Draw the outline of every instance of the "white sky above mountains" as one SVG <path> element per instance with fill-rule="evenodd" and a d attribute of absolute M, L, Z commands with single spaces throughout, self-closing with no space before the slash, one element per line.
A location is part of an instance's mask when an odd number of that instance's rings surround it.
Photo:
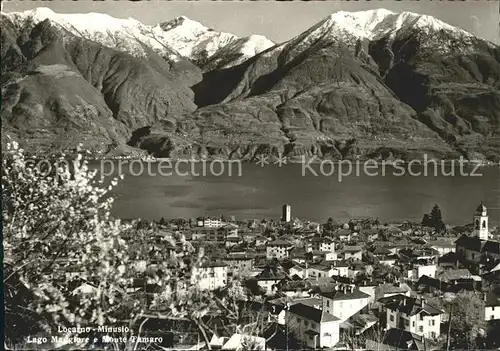
<path fill-rule="evenodd" d="M 3 2 L 3 11 L 8 12 L 30 10 L 39 6 L 47 7 L 58 13 L 81 13 L 96 12 L 105 13 L 118 18 L 127 18 L 132 17 L 145 24 L 154 24 L 167 21 L 182 15 L 199 22 L 218 31 L 228 32 L 240 36 L 246 36 L 252 34 L 261 34 L 276 42 L 283 42 L 302 32 L 332 13 L 339 11 L 359 11 L 379 8 L 383 8 L 396 12 L 410 11 L 433 16 L 443 21 L 466 30 L 480 37 L 500 44 L 500 33 L 499 26 L 500 20 L 499 5 L 498 1 L 424 1 L 348 1 L 314 1 L 308 2 L 296 1 L 286 2 L 264 1 L 151 1 L 132 2 L 128 1 L 37 1 L 17 1 Z"/>

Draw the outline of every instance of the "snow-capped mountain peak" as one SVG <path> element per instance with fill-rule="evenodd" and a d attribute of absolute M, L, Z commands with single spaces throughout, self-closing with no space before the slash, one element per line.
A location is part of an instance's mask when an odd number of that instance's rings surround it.
<path fill-rule="evenodd" d="M 177 28 L 181 28 L 185 31 L 189 30 L 195 32 L 205 32 L 209 29 L 197 21 L 192 20 L 185 16 L 179 16 L 167 22 L 157 24 L 165 31 L 169 31 Z"/>
<path fill-rule="evenodd" d="M 394 15 L 394 12 L 383 9 L 374 10 L 353 12 L 340 11 L 331 15 L 324 20 L 324 24 L 331 27 L 340 28 L 352 34 L 362 38 L 370 38 L 378 25 L 386 18 L 389 16 Z"/>
<path fill-rule="evenodd" d="M 275 45 L 272 41 L 261 35 L 251 35 L 244 38 L 240 41 L 240 52 L 245 55 L 250 56 L 256 55 L 256 54 L 266 50 L 271 47 Z"/>
<path fill-rule="evenodd" d="M 255 34 L 243 38 L 239 38 L 233 41 L 221 49 L 214 55 L 208 59 L 205 69 L 210 70 L 218 68 L 228 68 L 237 65 L 262 52 L 276 45 L 276 44 L 265 37 L 261 35 L 255 35 Z"/>
<path fill-rule="evenodd" d="M 385 9 L 378 9 L 365 11 L 351 12 L 339 11 L 329 16 L 321 22 L 320 28 L 324 30 L 329 30 L 335 35 L 335 30 L 347 33 L 356 37 L 363 39 L 376 40 L 383 36 L 390 34 L 394 35 L 397 31 L 415 29 L 439 31 L 437 30 L 444 30 L 458 33 L 462 35 L 472 36 L 473 35 L 459 28 L 450 25 L 432 16 L 419 14 L 411 12 L 396 13 Z"/>
<path fill-rule="evenodd" d="M 81 37 L 98 42 L 103 45 L 140 57 L 146 56 L 148 47 L 163 57 L 176 61 L 183 57 L 196 61 L 209 58 L 222 48 L 242 38 L 229 33 L 215 31 L 196 21 L 192 20 L 185 16 L 178 17 L 170 21 L 152 25 L 145 25 L 133 18 L 119 19 L 106 14 L 98 13 L 76 14 L 59 14 L 47 8 L 41 7 L 30 11 L 7 13 L 3 14 L 19 27 L 29 25 L 33 26 L 47 19 L 53 24 L 62 28 L 76 36 Z M 270 46 L 265 39 L 260 38 L 259 40 L 250 40 L 246 46 L 242 46 L 240 54 L 247 58 L 261 52 Z"/>
<path fill-rule="evenodd" d="M 170 43 L 181 55 L 188 57 L 204 55 L 208 57 L 212 56 L 219 49 L 238 39 L 236 35 L 223 32 L 217 32 L 207 27 L 196 21 L 190 19 L 185 16 L 180 16 L 171 21 L 159 24 L 158 26 L 163 32 L 163 39 Z"/>
<path fill-rule="evenodd" d="M 426 39 L 421 41 L 421 50 L 438 50 L 442 52 L 450 52 L 454 50 L 475 50 L 467 47 L 472 45 L 473 41 L 477 39 L 474 35 L 464 30 L 448 24 L 434 17 L 410 12 L 397 13 L 384 9 L 351 12 L 340 11 L 330 15 L 304 32 L 277 47 L 274 51 L 285 52 L 287 59 L 292 59 L 305 50 L 313 46 L 322 47 L 326 45 L 336 44 L 354 48 L 356 41 L 375 41 L 385 37 L 392 41 L 396 38 L 414 34 L 423 35 Z M 455 47 L 457 43 L 461 43 L 462 48 Z M 268 55 L 274 55 L 271 51 Z"/>
<path fill-rule="evenodd" d="M 167 42 L 158 41 L 158 36 L 162 31 L 160 30 L 155 33 L 154 29 L 141 23 L 133 18 L 123 19 L 118 19 L 106 14 L 98 13 L 91 13 L 81 14 L 77 13 L 67 14 L 59 14 L 47 8 L 37 8 L 33 10 L 17 13 L 14 12 L 5 14 L 12 22 L 21 27 L 29 25 L 33 26 L 43 21 L 48 20 L 54 25 L 62 28 L 76 36 L 88 39 L 109 47 L 131 54 L 137 57 L 143 57 L 147 55 L 144 45 L 145 44 L 162 56 L 171 59 L 175 61 L 181 58 Z"/>
<path fill-rule="evenodd" d="M 41 7 L 28 11 L 17 13 L 11 13 L 7 14 L 8 17 L 24 21 L 32 20 L 35 24 L 48 19 L 52 22 L 69 27 L 72 26 L 76 29 L 91 32 L 101 32 L 107 30 L 119 30 L 136 25 L 140 25 L 140 23 L 133 18 L 125 19 L 118 19 L 102 13 L 94 13 L 80 14 L 76 13 L 68 14 L 59 14 L 48 8 Z"/>

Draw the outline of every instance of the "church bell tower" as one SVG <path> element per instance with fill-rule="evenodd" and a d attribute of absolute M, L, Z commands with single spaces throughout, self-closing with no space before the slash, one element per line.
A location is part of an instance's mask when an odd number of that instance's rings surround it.
<path fill-rule="evenodd" d="M 483 205 L 482 201 L 481 204 L 477 207 L 476 212 L 474 216 L 473 222 L 474 224 L 474 230 L 473 235 L 478 238 L 482 240 L 488 240 L 489 236 L 488 227 L 488 221 L 487 208 Z"/>

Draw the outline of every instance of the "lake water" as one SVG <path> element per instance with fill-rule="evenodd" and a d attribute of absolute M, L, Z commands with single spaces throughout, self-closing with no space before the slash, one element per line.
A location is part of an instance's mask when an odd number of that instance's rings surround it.
<path fill-rule="evenodd" d="M 232 176 L 228 175 L 229 165 L 222 176 L 202 175 L 201 165 L 195 165 L 196 175 L 148 175 L 146 171 L 141 175 L 133 176 L 126 166 L 122 171 L 125 177 L 114 190 L 115 197 L 114 215 L 123 218 L 157 219 L 162 218 L 188 218 L 203 215 L 217 215 L 234 216 L 238 219 L 280 218 L 282 204 L 291 204 L 293 217 L 325 222 L 329 217 L 343 221 L 356 217 L 374 217 L 388 221 L 409 220 L 420 221 L 424 213 L 429 212 L 434 204 L 439 204 L 446 224 L 469 224 L 477 206 L 482 200 L 489 209 L 490 223 L 500 224 L 500 168 L 496 166 L 479 168 L 480 176 L 435 176 L 431 170 L 427 176 L 397 176 L 390 172 L 384 176 L 355 175 L 345 176 L 340 183 L 337 174 L 330 176 L 308 172 L 303 176 L 303 166 L 299 164 L 278 165 L 268 165 L 264 168 L 252 163 L 242 163 L 240 177 L 235 166 Z M 190 167 L 179 167 L 187 172 Z M 317 164 L 313 169 L 318 173 L 319 169 Z M 155 171 L 156 163 L 150 163 Z M 137 168 L 131 172 L 138 174 Z"/>

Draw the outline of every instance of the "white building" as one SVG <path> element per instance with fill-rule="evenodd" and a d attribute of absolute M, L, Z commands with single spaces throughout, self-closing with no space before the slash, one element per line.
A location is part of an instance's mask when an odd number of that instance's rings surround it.
<path fill-rule="evenodd" d="M 348 277 L 348 272 L 349 266 L 345 263 L 339 261 L 335 261 L 331 266 L 331 267 L 334 271 L 333 275 L 336 276 L 344 277 Z"/>
<path fill-rule="evenodd" d="M 405 295 L 409 297 L 411 294 L 411 289 L 407 284 L 403 283 L 398 283 L 390 284 L 392 283 L 388 283 L 386 284 L 380 285 L 375 288 L 375 299 L 378 300 L 382 298 L 385 298 L 397 295 Z"/>
<path fill-rule="evenodd" d="M 500 296 L 497 295 L 493 293 L 488 293 L 485 297 L 485 304 L 484 319 L 487 321 L 500 319 Z"/>
<path fill-rule="evenodd" d="M 351 259 L 357 261 L 361 261 L 362 259 L 362 255 L 363 249 L 359 246 L 347 246 L 346 244 L 342 250 L 344 257 L 345 260 Z"/>
<path fill-rule="evenodd" d="M 287 279 L 287 275 L 282 272 L 275 272 L 269 269 L 265 269 L 258 274 L 254 278 L 259 286 L 267 292 L 265 293 L 272 293 L 278 283 L 285 279 Z"/>
<path fill-rule="evenodd" d="M 431 241 L 428 243 L 432 246 L 429 246 L 439 253 L 439 256 L 443 256 L 448 253 L 453 252 L 455 252 L 455 245 L 453 241 L 445 240 L 434 240 L 436 241 Z"/>
<path fill-rule="evenodd" d="M 337 239 L 343 242 L 349 241 L 351 238 L 352 233 L 351 232 L 349 229 L 343 228 L 338 230 L 332 234 L 333 239 Z"/>
<path fill-rule="evenodd" d="M 389 266 L 393 266 L 397 263 L 396 262 L 398 259 L 397 255 L 392 255 L 379 259 L 379 264 L 383 264 Z"/>
<path fill-rule="evenodd" d="M 269 259 L 274 259 L 272 258 L 281 259 L 288 258 L 289 256 L 290 251 L 293 246 L 292 244 L 286 241 L 282 240 L 276 240 L 267 244 L 266 251 L 266 258 Z"/>
<path fill-rule="evenodd" d="M 296 275 L 302 279 L 304 279 L 306 276 L 306 265 L 302 265 L 302 264 L 298 262 L 294 262 L 294 264 L 289 270 L 289 275 L 292 276 Z"/>
<path fill-rule="evenodd" d="M 376 286 L 374 285 L 365 285 L 363 286 L 359 286 L 359 290 L 364 293 L 369 295 L 370 296 L 368 300 L 369 304 L 371 304 L 375 302 L 375 292 Z"/>
<path fill-rule="evenodd" d="M 412 269 L 408 271 L 408 276 L 407 278 L 415 281 L 419 279 L 423 276 L 425 275 L 429 277 L 434 278 L 436 277 L 436 273 L 437 267 L 434 263 L 430 265 L 414 265 Z"/>
<path fill-rule="evenodd" d="M 272 277 L 256 277 L 257 283 L 262 289 L 264 289 L 267 294 L 271 294 L 276 287 L 276 285 L 284 278 Z"/>
<path fill-rule="evenodd" d="M 485 306 L 485 320 L 496 320 L 500 319 L 500 304 L 497 304 L 493 306 Z"/>
<path fill-rule="evenodd" d="M 323 292 L 320 294 L 323 301 L 323 310 L 339 318 L 341 322 L 343 322 L 367 306 L 371 297 L 367 294 L 361 291 L 353 285 L 342 285 L 336 285 L 336 290 L 329 292 Z"/>
<path fill-rule="evenodd" d="M 335 243 L 332 239 L 325 237 L 312 237 L 306 244 L 306 251 L 310 252 L 315 251 L 330 252 L 334 252 L 335 250 Z"/>
<path fill-rule="evenodd" d="M 214 290 L 223 287 L 227 284 L 227 279 L 228 271 L 226 263 L 216 262 L 209 262 L 197 267 L 193 267 L 191 278 L 191 285 L 197 285 L 200 290 Z"/>
<path fill-rule="evenodd" d="M 340 319 L 323 310 L 300 303 L 289 306 L 289 312 L 286 318 L 286 322 L 289 327 L 293 329 L 298 338 L 309 348 L 315 349 L 327 347 L 333 347 L 339 342 L 340 336 Z"/>
<path fill-rule="evenodd" d="M 323 261 L 330 262 L 338 261 L 338 256 L 337 252 L 316 251 L 311 251 L 310 253 L 312 256 L 313 260 Z"/>
<path fill-rule="evenodd" d="M 453 283 L 453 281 L 464 280 L 473 279 L 473 276 L 468 269 L 464 268 L 460 269 L 448 269 L 436 274 L 436 278 L 444 282 L 449 283 Z"/>
<path fill-rule="evenodd" d="M 233 223 L 222 223 L 221 227 L 219 228 L 223 229 L 226 233 L 225 232 L 226 237 L 238 237 L 238 229 L 239 229 L 238 225 L 237 225 Z"/>
<path fill-rule="evenodd" d="M 307 265 L 306 272 L 306 276 L 309 278 L 321 278 L 330 277 L 338 275 L 338 270 L 330 266 L 326 266 L 321 264 L 310 264 L 312 265 Z"/>
<path fill-rule="evenodd" d="M 224 224 L 220 218 L 214 218 L 206 217 L 204 218 L 198 218 L 197 221 L 197 226 L 199 227 L 214 228 L 218 228 L 224 225 Z"/>
<path fill-rule="evenodd" d="M 388 298 L 384 303 L 387 311 L 387 329 L 394 328 L 398 328 L 427 338 L 434 339 L 440 335 L 441 315 L 444 312 L 428 304 L 425 299 L 418 299 L 402 295 L 397 295 Z"/>
<path fill-rule="evenodd" d="M 338 276 L 344 277 L 348 277 L 348 265 L 339 261 L 332 261 L 328 262 L 326 261 L 320 264 L 306 265 L 305 274 L 305 278 L 318 278 Z"/>

